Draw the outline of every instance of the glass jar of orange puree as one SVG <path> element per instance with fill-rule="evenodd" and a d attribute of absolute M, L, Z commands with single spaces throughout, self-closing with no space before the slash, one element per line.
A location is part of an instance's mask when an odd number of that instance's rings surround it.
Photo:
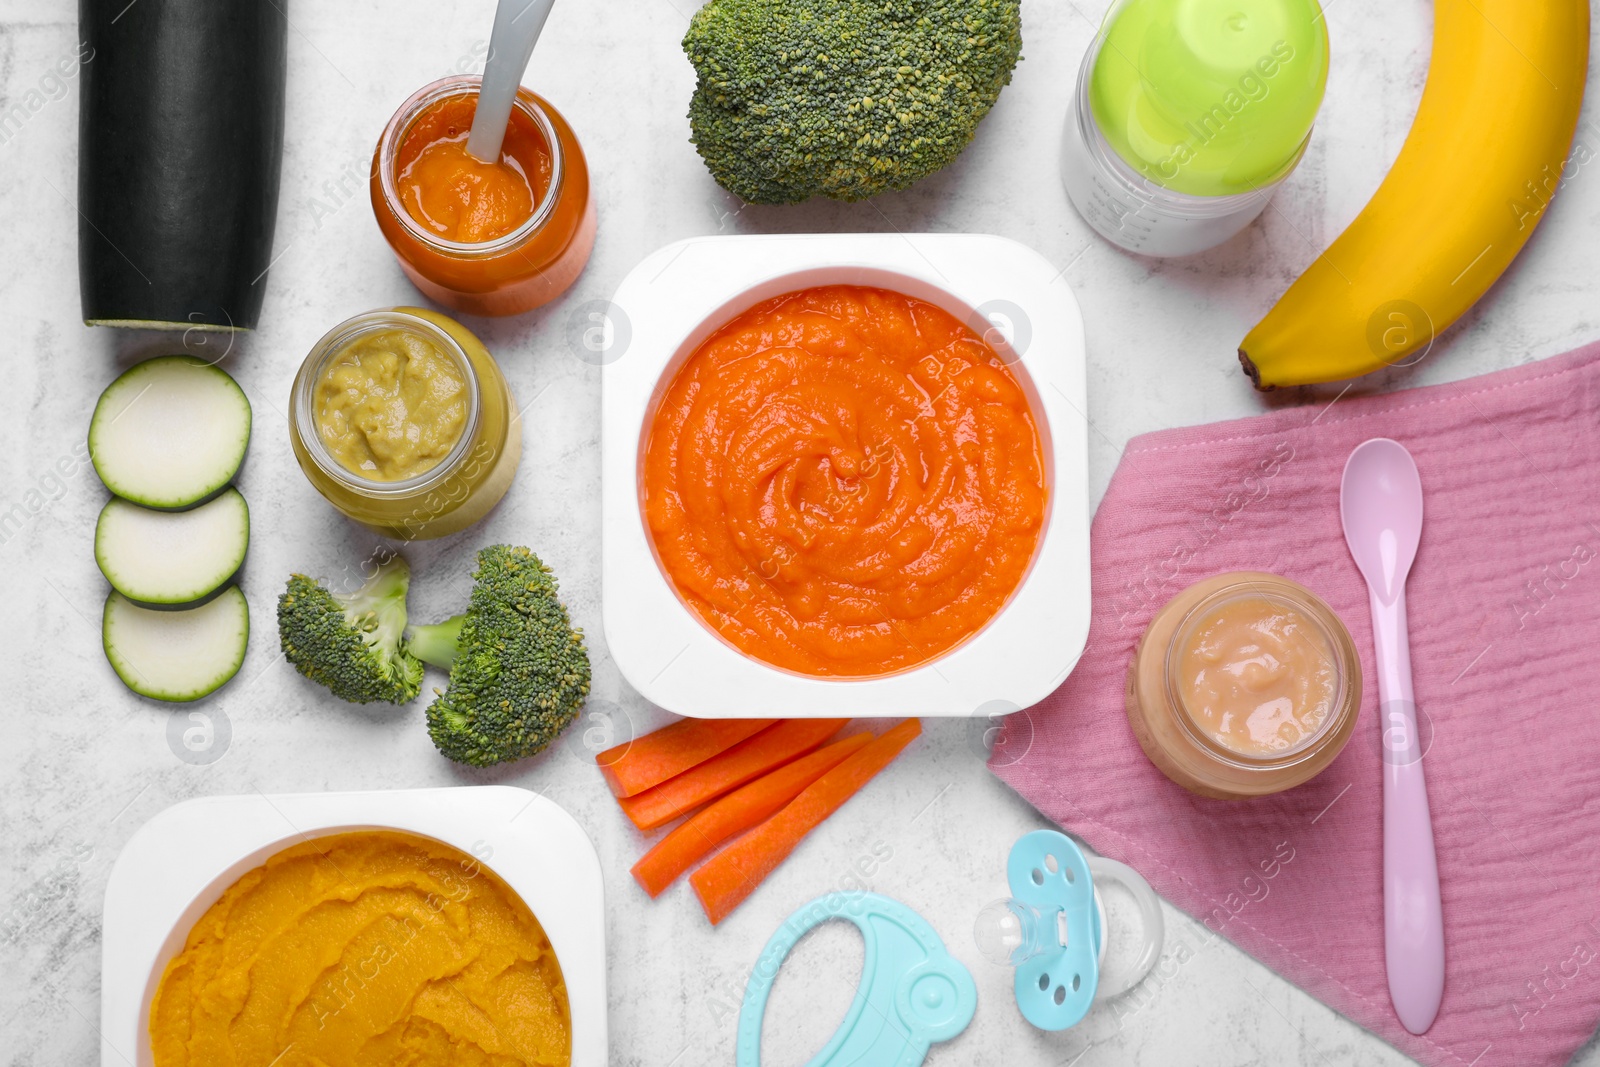
<path fill-rule="evenodd" d="M 1242 799 L 1282 791 L 1309 781 L 1335 759 L 1353 732 L 1360 708 L 1362 679 L 1358 655 L 1347 629 L 1325 602 L 1299 583 L 1266 572 L 1230 572 L 1205 579 L 1183 590 L 1156 614 L 1139 642 L 1128 673 L 1126 710 L 1131 727 L 1146 755 L 1168 778 L 1196 794 L 1223 799 Z"/>
<path fill-rule="evenodd" d="M 566 291 L 582 272 L 594 244 L 596 219 L 585 158 L 571 127 L 551 104 L 524 88 L 519 89 L 499 161 L 485 164 L 465 151 L 481 78 L 455 75 L 432 83 L 413 94 L 391 118 L 377 145 L 370 185 L 371 200 L 380 228 L 410 280 L 429 298 L 458 311 L 491 316 L 519 314 L 547 303 Z"/>
<path fill-rule="evenodd" d="M 522 450 L 521 417 L 502 372 L 484 345 L 462 325 L 435 311 L 410 306 L 369 311 L 340 323 L 317 342 L 299 369 L 290 398 L 290 436 L 295 457 L 312 485 L 341 513 L 384 536 L 404 541 L 436 538 L 455 533 L 482 519 L 509 490 Z"/>

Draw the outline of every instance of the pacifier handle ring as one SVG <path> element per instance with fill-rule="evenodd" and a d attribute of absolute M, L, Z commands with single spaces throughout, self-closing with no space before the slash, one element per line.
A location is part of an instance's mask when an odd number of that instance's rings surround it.
<path fill-rule="evenodd" d="M 898 901 L 870 892 L 851 893 L 835 892 L 812 901 L 791 916 L 767 942 L 748 981 L 739 1017 L 735 1051 L 737 1067 L 759 1067 L 761 1036 L 768 997 L 778 974 L 794 945 L 809 931 L 831 919 L 851 922 L 863 935 L 864 959 L 860 984 L 840 1027 L 807 1067 L 823 1067 L 835 1063 L 881 1063 L 888 1067 L 918 1067 L 933 1043 L 951 1040 L 969 1024 L 976 1008 L 977 988 L 965 966 L 952 956 L 927 921 Z"/>
<path fill-rule="evenodd" d="M 1126 888 L 1134 897 L 1140 912 L 1142 928 L 1142 943 L 1138 959 L 1126 975 L 1111 976 L 1114 980 L 1108 983 L 1103 972 L 1095 998 L 1097 1002 L 1109 1000 L 1127 993 L 1145 979 L 1159 958 L 1164 944 L 1164 922 L 1159 899 L 1149 884 L 1137 871 L 1123 863 L 1101 856 L 1085 856 L 1087 864 L 1095 883 L 1114 882 Z"/>
<path fill-rule="evenodd" d="M 864 955 L 862 975 L 855 995 L 841 1025 L 811 1062 L 824 1062 L 841 1043 L 865 1008 L 870 993 L 866 979 L 875 965 L 875 948 L 872 930 L 846 907 L 844 894 L 830 894 L 809 903 L 788 919 L 770 938 L 757 961 L 755 972 L 747 984 L 745 999 L 741 1007 L 736 1045 L 736 1067 L 759 1067 L 760 1040 L 769 996 L 778 972 L 792 950 L 803 936 L 826 922 L 840 920 L 853 924 L 862 934 Z"/>

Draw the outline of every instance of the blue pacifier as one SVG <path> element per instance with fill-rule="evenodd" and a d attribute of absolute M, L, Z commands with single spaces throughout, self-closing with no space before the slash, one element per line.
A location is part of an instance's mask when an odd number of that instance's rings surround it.
<path fill-rule="evenodd" d="M 1093 1004 L 1125 994 L 1145 978 L 1158 958 L 1165 938 L 1159 900 L 1145 879 L 1130 867 L 1103 857 L 1086 857 L 1070 837 L 1053 830 L 1037 830 L 1022 837 L 1010 851 L 1006 873 L 1013 897 L 988 904 L 977 917 L 973 935 L 980 951 L 994 963 L 1016 967 L 1015 994 L 1021 1013 L 1031 1024 L 1043 1030 L 1060 1031 L 1080 1022 Z M 1106 949 L 1106 916 L 1096 882 L 1116 882 L 1130 891 L 1138 903 L 1144 934 L 1137 960 L 1127 974 L 1108 978 L 1102 971 Z"/>
<path fill-rule="evenodd" d="M 785 921 L 764 947 L 748 985 L 740 1012 L 736 1050 L 736 1067 L 758 1067 L 764 1013 L 771 987 L 785 958 L 804 933 L 829 920 L 842 919 L 853 923 L 861 932 L 865 948 L 862 982 L 839 1030 L 806 1067 L 840 1067 L 869 1064 L 873 1067 L 915 1067 L 924 1060 L 932 1043 L 946 1041 L 960 1034 L 972 1019 L 976 1005 L 976 986 L 968 970 L 947 952 L 941 939 L 921 917 L 900 902 L 877 894 L 835 892 L 810 902 Z"/>

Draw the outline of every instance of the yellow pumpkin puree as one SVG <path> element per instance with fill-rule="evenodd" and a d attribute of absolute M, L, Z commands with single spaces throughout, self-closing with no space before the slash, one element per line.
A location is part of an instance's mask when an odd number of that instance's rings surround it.
<path fill-rule="evenodd" d="M 362 1067 L 382 1065 L 504 1067 L 569 1064 L 571 1043 L 568 998 L 559 963 L 538 921 L 514 891 L 471 856 L 433 840 L 391 831 L 360 831 L 315 839 L 286 849 L 240 877 L 195 923 L 180 954 L 168 964 L 154 998 L 149 1025 L 154 1067 Z"/>

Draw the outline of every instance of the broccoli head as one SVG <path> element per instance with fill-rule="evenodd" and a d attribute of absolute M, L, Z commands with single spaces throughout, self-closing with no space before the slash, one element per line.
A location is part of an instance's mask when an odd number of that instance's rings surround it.
<path fill-rule="evenodd" d="M 590 666 L 581 630 L 573 628 L 550 570 L 528 548 L 499 545 L 480 550 L 467 612 L 436 626 L 414 627 L 407 634 L 407 648 L 429 664 L 450 669 L 449 685 L 426 710 L 430 737 L 445 756 L 467 765 L 486 766 L 535 754 L 548 746 L 575 718 L 589 691 Z"/>
<path fill-rule="evenodd" d="M 291 664 L 301 673 L 345 700 L 360 703 L 383 701 L 399 704 L 413 699 L 420 690 L 424 665 L 401 645 L 407 619 L 405 600 L 411 575 L 407 563 L 398 556 L 379 567 L 376 573 L 351 595 L 334 594 L 319 581 L 303 575 L 291 575 L 277 606 L 281 646 Z"/>
<path fill-rule="evenodd" d="M 694 16 L 682 44 L 699 77 L 689 110 L 693 142 L 719 185 L 751 203 L 793 203 L 818 194 L 850 202 L 905 187 L 951 163 L 966 146 L 1010 79 L 1021 49 L 1019 0 L 710 0 Z"/>

